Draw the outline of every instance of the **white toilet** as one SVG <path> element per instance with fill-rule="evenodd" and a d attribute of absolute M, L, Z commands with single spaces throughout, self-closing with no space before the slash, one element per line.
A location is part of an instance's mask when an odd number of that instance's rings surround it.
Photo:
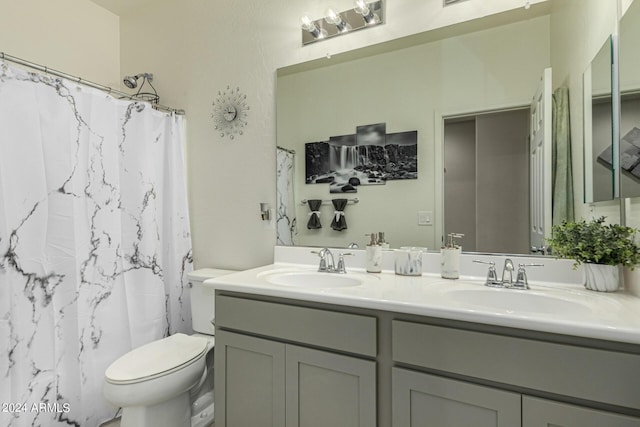
<path fill-rule="evenodd" d="M 103 388 L 103 394 L 110 403 L 122 408 L 121 427 L 206 427 L 213 423 L 213 349 L 215 341 L 213 320 L 214 316 L 213 292 L 204 289 L 203 280 L 232 273 L 234 271 L 215 269 L 200 269 L 188 274 L 194 334 L 190 336 L 179 333 L 141 346 L 120 357 L 107 368 Z"/>

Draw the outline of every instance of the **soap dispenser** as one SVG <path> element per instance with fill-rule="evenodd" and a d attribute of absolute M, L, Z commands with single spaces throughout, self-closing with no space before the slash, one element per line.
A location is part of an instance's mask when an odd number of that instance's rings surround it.
<path fill-rule="evenodd" d="M 382 250 L 388 250 L 390 247 L 389 243 L 385 240 L 385 233 L 383 232 L 378 232 L 378 243 L 381 247 Z"/>
<path fill-rule="evenodd" d="M 370 273 L 381 273 L 382 257 L 382 248 L 379 244 L 376 233 L 370 233 L 370 243 L 366 247 L 366 271 Z"/>
<path fill-rule="evenodd" d="M 460 255 L 462 247 L 456 244 L 455 239 L 458 239 L 464 236 L 464 234 L 456 233 L 448 233 L 448 241 L 446 245 L 441 248 L 441 277 L 448 279 L 458 279 L 459 277 Z"/>

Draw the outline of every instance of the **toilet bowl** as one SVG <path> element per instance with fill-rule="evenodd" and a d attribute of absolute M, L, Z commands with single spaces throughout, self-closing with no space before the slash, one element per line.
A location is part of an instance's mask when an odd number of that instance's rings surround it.
<path fill-rule="evenodd" d="M 190 336 L 180 333 L 143 345 L 125 354 L 111 364 L 105 372 L 103 387 L 104 397 L 113 405 L 122 408 L 121 427 L 203 427 L 211 425 L 213 421 L 213 388 L 214 306 L 213 293 L 203 287 L 203 283 L 206 279 L 232 273 L 228 270 L 202 269 L 189 274 L 193 327 L 194 331 L 200 332 Z"/>

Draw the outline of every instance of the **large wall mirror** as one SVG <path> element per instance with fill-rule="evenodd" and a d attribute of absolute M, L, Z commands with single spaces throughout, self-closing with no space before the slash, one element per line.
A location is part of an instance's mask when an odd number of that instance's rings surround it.
<path fill-rule="evenodd" d="M 446 119 L 506 110 L 528 108 L 544 70 L 552 65 L 551 28 L 553 16 L 553 1 L 534 4 L 530 9 L 503 13 L 498 25 L 494 19 L 485 18 L 363 49 L 277 70 L 277 89 L 278 199 L 279 206 L 278 244 L 287 245 L 345 247 L 352 243 L 364 246 L 368 240 L 367 233 L 383 231 L 391 247 L 416 246 L 439 250 L 443 233 L 460 231 L 447 228 L 447 212 L 441 217 L 443 210 L 444 128 Z M 305 144 L 327 142 L 327 152 L 356 152 L 362 157 L 362 150 L 336 149 L 335 145 L 354 145 L 360 127 L 381 124 L 387 136 L 410 132 L 417 133 L 416 178 L 387 180 L 385 184 L 358 185 L 355 193 L 330 193 L 330 184 L 308 183 L 305 157 L 319 156 L 318 152 L 308 150 Z M 330 201 L 337 198 L 357 199 L 358 203 L 348 203 L 344 211 L 347 229 L 336 232 L 331 226 L 336 210 Z M 307 229 L 307 224 L 313 209 L 308 206 L 307 200 L 324 200 L 316 210 L 322 228 Z M 494 165 L 510 162 L 504 150 L 488 150 Z M 503 193 L 509 201 L 509 186 L 495 184 L 495 188 L 482 188 L 484 194 Z M 521 251 L 505 247 L 493 247 L 490 252 L 508 253 L 526 252 L 526 244 Z M 482 231 L 489 220 L 478 216 L 477 229 Z M 481 156 L 474 155 L 477 167 L 484 168 Z M 515 234 L 516 230 L 498 230 L 503 235 Z M 509 202 L 502 201 L 505 213 L 511 208 Z M 523 221 L 521 227 L 527 231 L 530 223 Z"/>

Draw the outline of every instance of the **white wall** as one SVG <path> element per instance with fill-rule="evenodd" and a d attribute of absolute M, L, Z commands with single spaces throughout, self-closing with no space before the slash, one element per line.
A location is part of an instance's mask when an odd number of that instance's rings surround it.
<path fill-rule="evenodd" d="M 120 50 L 119 17 L 86 0 L 0 0 L 0 52 L 1 52 L 91 81 L 115 88 L 120 88 Z"/>

